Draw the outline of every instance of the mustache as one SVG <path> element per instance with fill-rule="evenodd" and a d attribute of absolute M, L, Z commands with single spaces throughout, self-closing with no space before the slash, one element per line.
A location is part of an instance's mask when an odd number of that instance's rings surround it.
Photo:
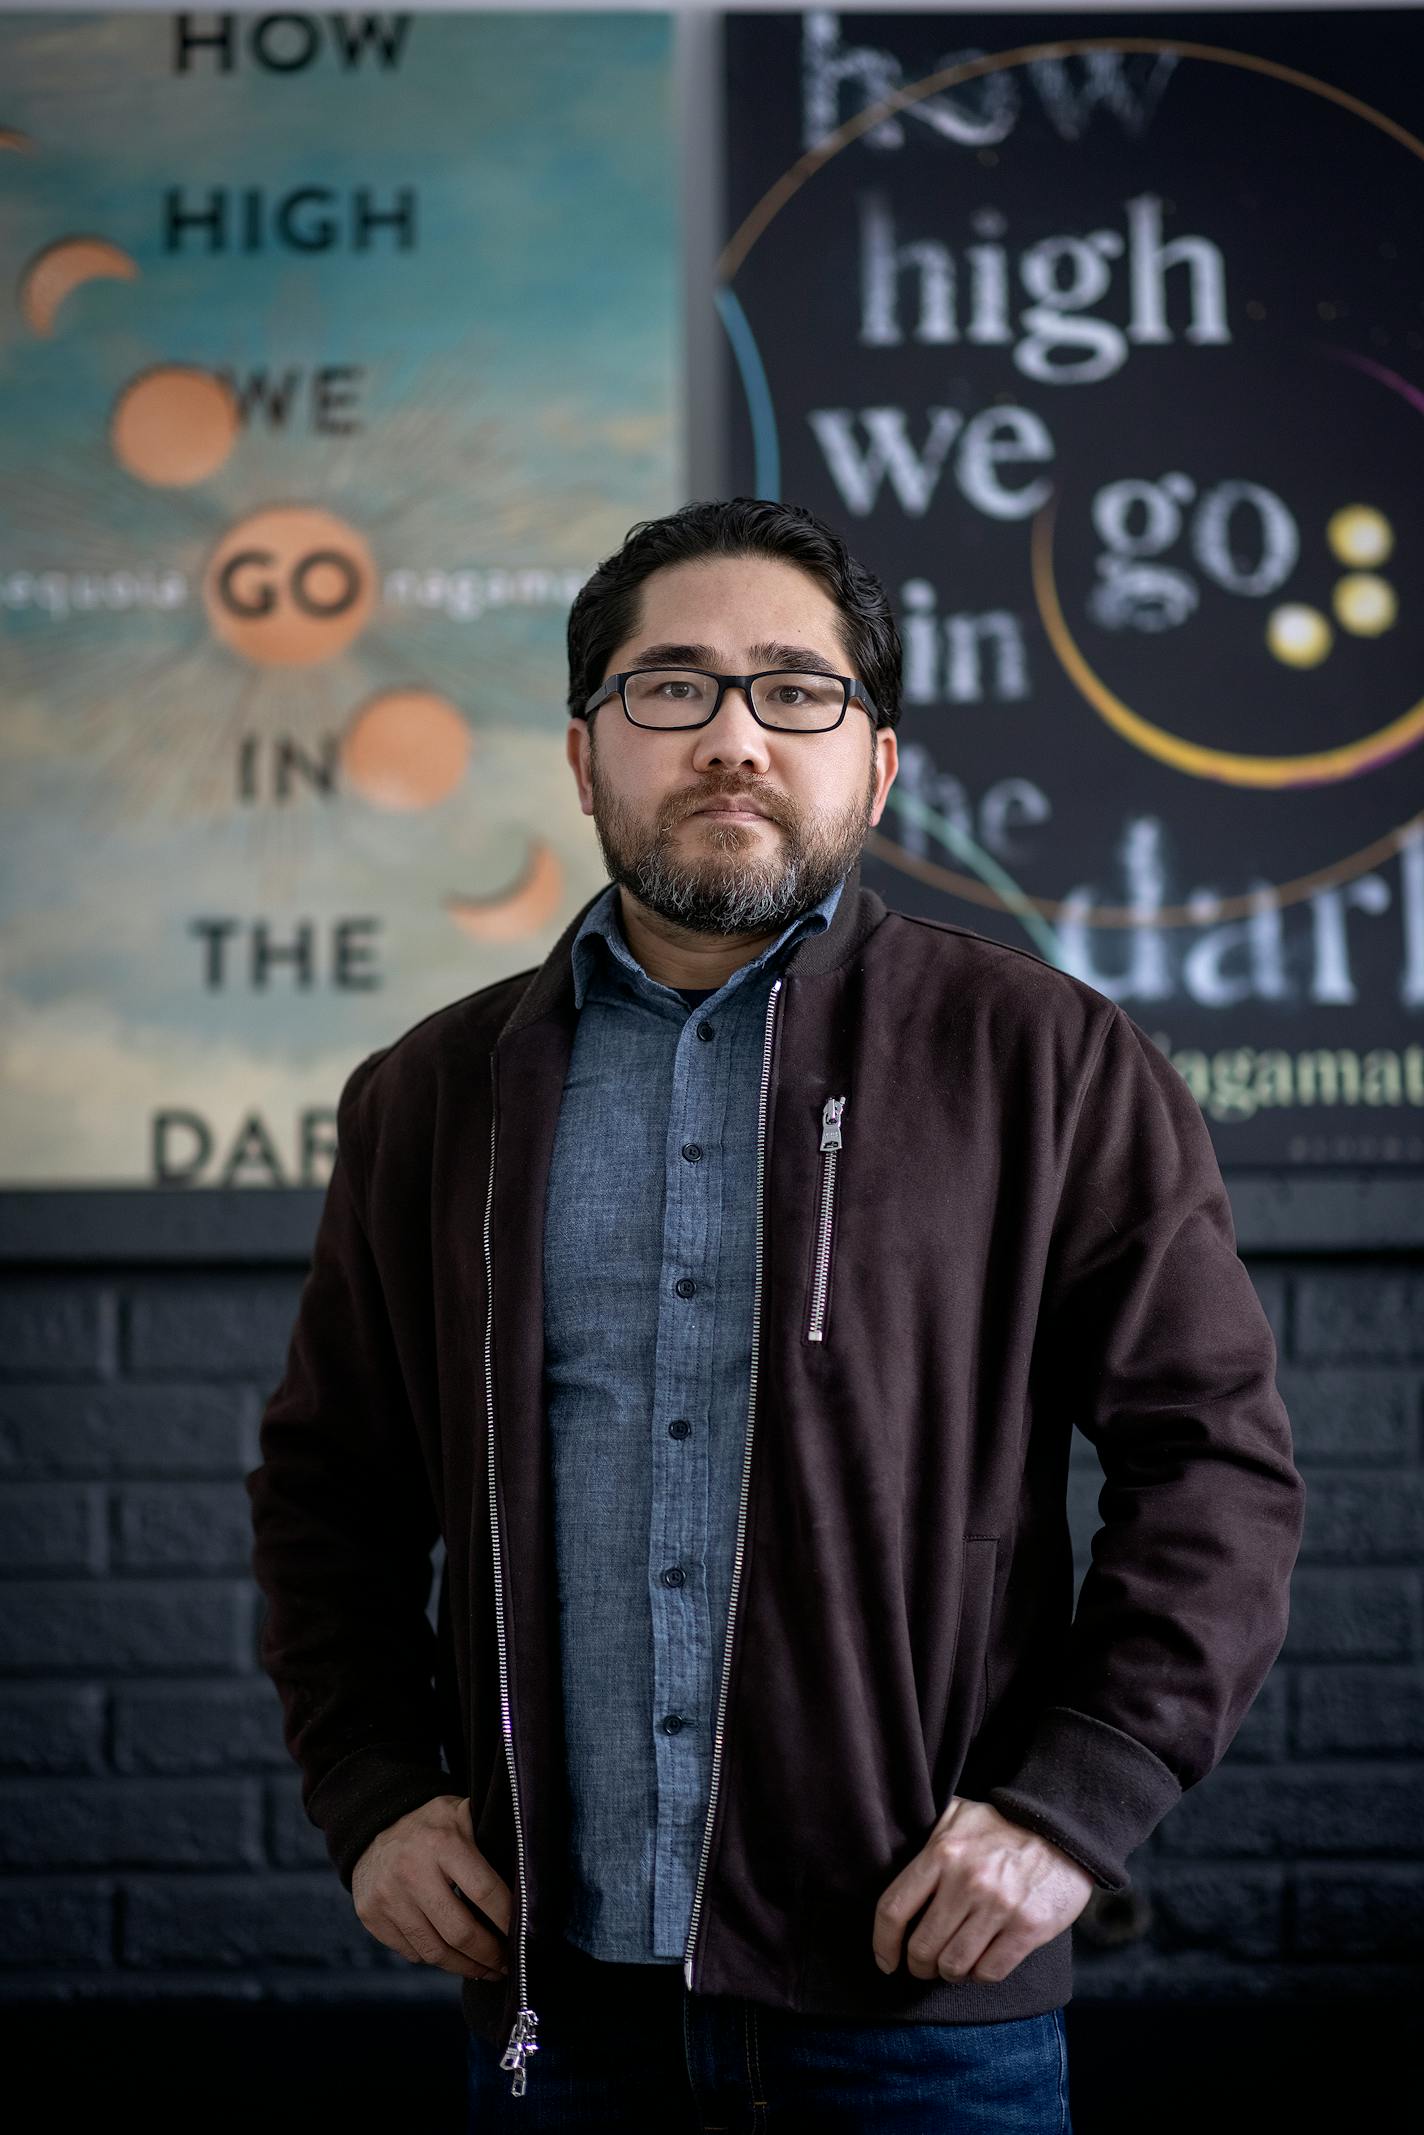
<path fill-rule="evenodd" d="M 779 819 L 760 789 L 743 786 L 735 788 L 704 789 L 689 797 L 677 820 L 681 820 L 705 808 L 724 803 L 749 808 L 773 820 Z"/>

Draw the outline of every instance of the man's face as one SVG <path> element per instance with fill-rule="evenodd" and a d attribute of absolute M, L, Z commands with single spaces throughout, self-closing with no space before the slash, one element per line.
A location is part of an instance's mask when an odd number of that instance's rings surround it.
<path fill-rule="evenodd" d="M 633 727 L 616 698 L 607 699 L 591 720 L 571 719 L 567 745 L 585 814 L 591 814 L 610 877 L 650 910 L 694 932 L 723 935 L 777 933 L 823 898 L 859 857 L 867 832 L 879 819 L 897 766 L 894 731 L 883 728 L 873 750 L 871 718 L 852 700 L 839 728 L 821 733 L 776 732 L 759 725 L 740 690 L 727 689 L 714 720 L 697 730 L 655 731 Z M 736 673 L 820 663 L 851 674 L 837 607 L 812 577 L 792 564 L 765 557 L 709 558 L 659 569 L 643 582 L 637 627 L 605 662 L 604 675 L 644 665 L 691 666 Z M 708 812 L 730 800 L 755 813 Z"/>

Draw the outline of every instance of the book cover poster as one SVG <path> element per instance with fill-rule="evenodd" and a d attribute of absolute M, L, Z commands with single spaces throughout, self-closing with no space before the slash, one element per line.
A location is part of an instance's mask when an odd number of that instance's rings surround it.
<path fill-rule="evenodd" d="M 9 1185 L 315 1186 L 328 1176 L 339 1086 L 357 1060 L 446 1003 L 539 960 L 605 874 L 566 761 L 566 609 L 579 584 L 634 523 L 678 502 L 681 352 L 669 21 L 663 13 L 15 15 L 0 17 L 0 1176 Z"/>
<path fill-rule="evenodd" d="M 1036 953 L 1116 999 L 1178 1068 L 1202 1107 L 1223 1165 L 1305 1167 L 1424 1166 L 1424 488 L 1424 34 L 1418 10 L 1007 12 L 813 9 L 728 18 L 725 230 L 716 294 L 729 341 L 733 478 L 821 511 L 883 580 L 900 614 L 906 656 L 898 776 L 867 846 L 865 877 L 893 904 Z"/>

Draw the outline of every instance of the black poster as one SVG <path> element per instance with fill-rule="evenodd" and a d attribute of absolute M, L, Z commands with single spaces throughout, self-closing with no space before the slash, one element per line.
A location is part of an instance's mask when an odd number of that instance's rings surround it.
<path fill-rule="evenodd" d="M 1025 947 L 1116 999 L 1172 1060 L 1203 1107 L 1223 1166 L 1420 1166 L 1424 1159 L 1424 40 L 1419 12 L 731 15 L 726 22 L 727 225 L 716 293 L 729 344 L 733 488 L 809 505 L 884 579 L 906 647 L 899 775 L 864 853 L 864 877 L 895 905 Z"/>

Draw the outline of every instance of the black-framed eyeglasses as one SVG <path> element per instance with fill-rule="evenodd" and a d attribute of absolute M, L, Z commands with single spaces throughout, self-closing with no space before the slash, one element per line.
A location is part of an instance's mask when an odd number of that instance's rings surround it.
<path fill-rule="evenodd" d="M 823 732 L 839 726 L 851 701 L 858 702 L 877 728 L 880 716 L 862 681 L 853 676 L 783 669 L 738 676 L 688 668 L 643 668 L 614 673 L 585 701 L 585 717 L 614 695 L 620 696 L 627 719 L 636 726 L 666 730 L 682 730 L 704 726 L 715 718 L 727 686 L 744 690 L 754 717 L 762 725 L 778 731 Z"/>

